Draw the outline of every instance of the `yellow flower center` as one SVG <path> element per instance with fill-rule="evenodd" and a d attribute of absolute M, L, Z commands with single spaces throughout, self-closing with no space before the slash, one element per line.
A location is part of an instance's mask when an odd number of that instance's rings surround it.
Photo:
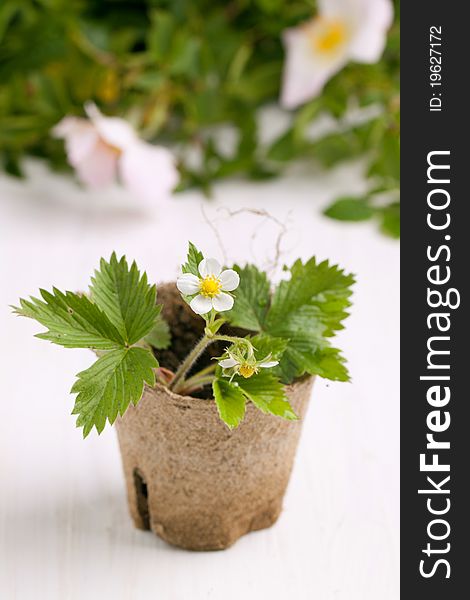
<path fill-rule="evenodd" d="M 256 367 L 245 364 L 240 366 L 239 370 L 240 376 L 241 374 L 244 378 L 248 378 L 251 377 L 256 371 Z"/>
<path fill-rule="evenodd" d="M 310 41 L 314 50 L 320 53 L 325 54 L 333 52 L 346 41 L 347 33 L 347 29 L 345 25 L 342 21 L 334 19 L 329 19 L 318 17 L 313 21 L 309 35 Z"/>
<path fill-rule="evenodd" d="M 222 285 L 219 279 L 211 275 L 212 276 L 208 276 L 201 280 L 200 285 L 200 290 L 201 294 L 207 297 L 212 297 L 216 296 L 220 292 Z"/>

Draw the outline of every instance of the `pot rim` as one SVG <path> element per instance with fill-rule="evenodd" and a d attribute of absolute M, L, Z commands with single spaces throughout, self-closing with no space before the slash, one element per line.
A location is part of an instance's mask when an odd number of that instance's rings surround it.
<path fill-rule="evenodd" d="M 144 388 L 150 392 L 158 392 L 167 394 L 172 401 L 177 404 L 186 404 L 190 403 L 194 406 L 206 407 L 210 404 L 216 403 L 214 397 L 208 398 L 199 398 L 188 395 L 181 395 L 171 390 L 162 384 L 158 382 L 153 386 L 148 386 L 146 383 Z M 306 374 L 296 379 L 291 384 L 282 384 L 286 390 L 294 390 L 298 385 L 311 379 L 315 379 L 316 375 Z"/>

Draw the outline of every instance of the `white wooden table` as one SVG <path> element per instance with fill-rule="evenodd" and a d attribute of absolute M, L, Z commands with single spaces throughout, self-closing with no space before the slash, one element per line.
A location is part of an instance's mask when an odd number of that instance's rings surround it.
<path fill-rule="evenodd" d="M 399 244 L 382 236 L 370 224 L 344 225 L 322 217 L 319 210 L 336 194 L 362 191 L 361 164 L 346 166 L 329 173 L 293 174 L 279 181 L 260 184 L 229 182 L 217 187 L 214 200 L 204 203 L 198 192 L 187 193 L 145 212 L 119 188 L 103 193 L 84 193 L 71 179 L 51 175 L 41 165 L 31 164 L 27 183 L 0 177 L 0 329 L 2 336 L 0 391 L 0 598 L 7 600 L 158 599 L 167 600 L 238 599 L 394 600 L 398 598 L 399 559 L 399 333 Z M 172 548 L 150 533 L 135 530 L 128 515 L 115 432 L 109 427 L 100 438 L 93 433 L 84 442 L 70 415 L 74 398 L 68 394 L 76 372 L 88 366 L 93 358 L 86 350 L 65 350 L 32 337 L 41 328 L 31 321 L 14 317 L 6 305 L 53 284 L 62 289 L 83 289 L 100 256 L 116 251 L 136 260 L 155 282 L 174 278 L 189 238 L 209 254 L 220 255 L 217 239 L 201 213 L 201 204 L 215 223 L 231 260 L 268 261 L 279 228 L 270 221 L 244 213 L 229 220 L 222 207 L 264 209 L 288 225 L 282 260 L 289 262 L 297 256 L 331 258 L 357 274 L 353 313 L 338 341 L 349 360 L 353 384 L 316 383 L 282 517 L 273 528 L 248 535 L 227 551 L 216 553 L 192 553 Z"/>

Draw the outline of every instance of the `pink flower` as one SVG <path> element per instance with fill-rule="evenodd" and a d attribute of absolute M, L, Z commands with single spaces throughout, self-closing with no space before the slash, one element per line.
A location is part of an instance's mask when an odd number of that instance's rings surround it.
<path fill-rule="evenodd" d="M 282 34 L 286 52 L 281 99 L 282 106 L 286 108 L 294 108 L 319 94 L 327 81 L 350 61 L 373 63 L 379 60 L 385 47 L 387 31 L 393 19 L 393 8 L 390 0 L 319 0 L 319 15 L 295 28 L 288 29 Z"/>
<path fill-rule="evenodd" d="M 69 163 L 74 167 L 80 180 L 89 187 L 103 187 L 110 184 L 118 178 L 130 192 L 147 201 L 155 201 L 168 195 L 178 182 L 179 176 L 173 156 L 169 150 L 142 141 L 128 122 L 120 118 L 104 116 L 93 103 L 88 103 L 85 107 L 88 118 L 65 117 L 53 129 L 54 136 L 65 140 L 65 145 Z"/>

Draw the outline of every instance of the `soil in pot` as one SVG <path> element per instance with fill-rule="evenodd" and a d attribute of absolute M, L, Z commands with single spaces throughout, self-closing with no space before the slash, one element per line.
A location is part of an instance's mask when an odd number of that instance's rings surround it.
<path fill-rule="evenodd" d="M 171 544 L 193 550 L 213 550 L 227 548 L 245 533 L 268 527 L 276 521 L 281 511 L 283 498 L 292 468 L 302 423 L 311 393 L 313 378 L 306 377 L 285 388 L 288 398 L 301 419 L 294 422 L 263 414 L 248 402 L 245 420 L 237 429 L 230 431 L 220 419 L 214 402 L 210 400 L 212 390 L 198 396 L 181 396 L 158 384 L 154 389 L 146 388 L 141 402 L 135 407 L 131 407 L 117 424 L 117 428 L 124 468 L 130 512 L 137 527 L 151 530 Z M 161 365 L 174 370 L 203 333 L 203 323 L 183 301 L 173 283 L 158 287 L 158 301 L 164 304 L 163 315 L 169 322 L 172 334 L 172 348 L 156 353 Z M 199 360 L 197 370 L 209 364 L 212 356 L 220 355 L 224 348 L 214 344 Z"/>

